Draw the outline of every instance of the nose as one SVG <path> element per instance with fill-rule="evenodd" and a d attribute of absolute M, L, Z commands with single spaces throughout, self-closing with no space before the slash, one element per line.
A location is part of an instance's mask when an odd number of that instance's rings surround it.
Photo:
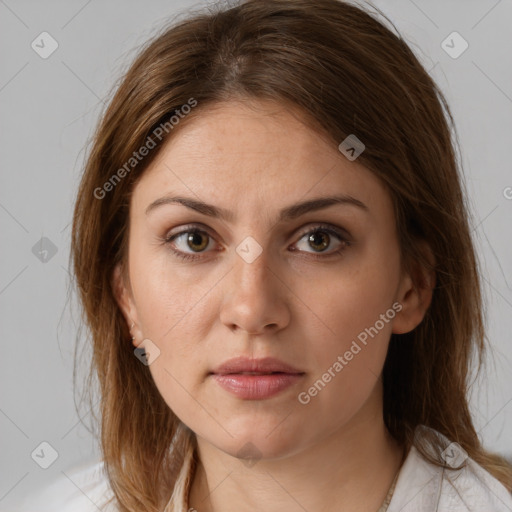
<path fill-rule="evenodd" d="M 290 296 L 289 289 L 284 281 L 283 276 L 279 276 L 275 263 L 270 262 L 265 249 L 254 261 L 250 262 L 236 254 L 233 268 L 224 281 L 223 300 L 220 313 L 220 320 L 232 330 L 240 330 L 252 335 L 265 334 L 278 331 L 288 325 L 290 318 L 290 313 L 288 301 Z"/>

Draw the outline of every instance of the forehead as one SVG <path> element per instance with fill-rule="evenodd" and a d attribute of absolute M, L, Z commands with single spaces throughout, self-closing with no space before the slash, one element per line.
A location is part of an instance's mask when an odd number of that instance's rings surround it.
<path fill-rule="evenodd" d="M 333 162 L 338 156 L 335 143 L 328 142 L 305 120 L 298 119 L 299 113 L 275 102 L 263 101 L 247 103 L 239 101 L 221 103 L 194 113 L 194 118 L 189 122 L 171 138 L 163 149 L 163 153 L 172 154 L 172 158 L 183 167 L 189 168 L 186 161 L 191 161 L 193 166 L 200 172 L 205 168 L 222 172 L 224 176 L 233 178 L 242 177 L 249 181 L 255 174 L 269 176 L 275 171 L 285 179 L 287 170 L 295 169 L 300 170 L 311 162 L 322 165 Z"/>
<path fill-rule="evenodd" d="M 165 143 L 156 159 L 145 171 L 134 192 L 134 208 L 143 209 L 157 198 L 172 191 L 212 203 L 246 211 L 262 208 L 271 210 L 308 197 L 338 193 L 351 195 L 378 208 L 389 208 L 389 197 L 379 179 L 356 161 L 348 161 L 338 150 L 337 144 L 284 105 L 264 101 L 249 104 L 238 102 L 223 103 L 202 110 L 189 120 Z"/>

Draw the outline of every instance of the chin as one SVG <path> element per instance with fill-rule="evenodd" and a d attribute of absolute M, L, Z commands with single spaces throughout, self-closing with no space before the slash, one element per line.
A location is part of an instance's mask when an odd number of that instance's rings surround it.
<path fill-rule="evenodd" d="M 309 444 L 298 427 L 294 428 L 293 422 L 289 419 L 284 419 L 287 415 L 282 415 L 271 422 L 259 421 L 253 417 L 245 424 L 237 422 L 236 429 L 232 424 L 225 429 L 232 434 L 233 438 L 226 435 L 217 447 L 237 458 L 244 459 L 278 459 L 291 455 L 300 450 L 303 445 Z M 289 421 L 286 430 L 282 426 Z M 216 444 L 213 439 L 211 444 Z"/>
<path fill-rule="evenodd" d="M 271 442 L 262 435 L 248 435 L 233 442 L 223 450 L 228 454 L 238 459 L 249 467 L 255 465 L 259 460 L 274 459 L 280 459 L 292 454 L 297 448 L 295 444 L 289 442 L 285 443 Z"/>

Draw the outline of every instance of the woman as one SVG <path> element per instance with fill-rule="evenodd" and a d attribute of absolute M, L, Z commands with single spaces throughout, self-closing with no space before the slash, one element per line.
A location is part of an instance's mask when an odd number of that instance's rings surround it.
<path fill-rule="evenodd" d="M 146 45 L 126 74 L 98 127 L 78 194 L 73 225 L 72 254 L 77 283 L 94 349 L 92 371 L 100 381 L 102 462 L 76 476 L 90 481 L 86 498 L 100 508 L 100 498 L 112 497 L 110 506 L 119 511 L 342 510 L 359 511 L 512 510 L 512 469 L 506 461 L 482 448 L 468 408 L 468 377 L 474 353 L 481 359 L 485 348 L 479 279 L 463 192 L 450 133 L 451 114 L 445 98 L 403 40 L 362 9 L 337 0 L 250 0 L 235 6 L 191 17 L 171 27 Z"/>

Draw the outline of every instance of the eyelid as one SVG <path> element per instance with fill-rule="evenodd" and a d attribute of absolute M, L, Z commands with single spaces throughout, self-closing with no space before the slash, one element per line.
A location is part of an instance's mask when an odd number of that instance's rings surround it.
<path fill-rule="evenodd" d="M 324 230 L 331 233 L 335 234 L 342 239 L 348 242 L 352 240 L 351 234 L 345 229 L 328 223 L 322 222 L 317 223 L 313 222 L 307 225 L 302 231 L 299 231 L 301 237 L 308 233 L 316 231 Z"/>
<path fill-rule="evenodd" d="M 178 232 L 172 233 L 171 231 L 164 235 L 163 240 L 169 242 L 173 238 L 183 234 L 196 231 L 197 232 L 203 232 L 207 234 L 212 238 L 216 238 L 211 232 L 209 227 L 201 223 L 193 223 L 186 225 L 181 226 Z"/>

